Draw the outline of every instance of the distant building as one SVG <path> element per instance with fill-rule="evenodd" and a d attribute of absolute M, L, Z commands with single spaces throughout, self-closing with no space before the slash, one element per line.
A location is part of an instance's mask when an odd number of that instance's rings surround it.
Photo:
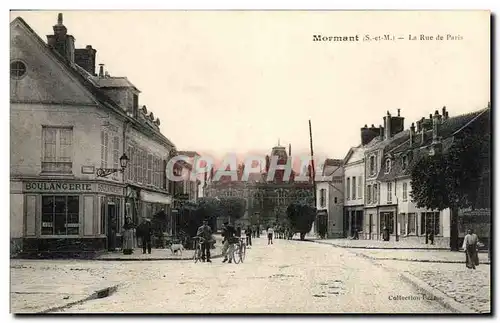
<path fill-rule="evenodd" d="M 320 227 L 322 226 L 326 228 L 327 236 L 329 238 L 339 238 L 343 237 L 343 213 L 344 197 L 343 176 L 344 170 L 343 165 L 343 161 L 338 159 L 326 159 L 323 166 L 322 175 L 325 177 L 333 176 L 331 180 L 321 180 L 316 182 L 317 194 L 316 193 L 317 199 L 316 205 L 317 211 L 317 216 L 314 227 L 317 235 L 320 231 Z"/>
<path fill-rule="evenodd" d="M 90 45 L 82 49 L 75 48 L 74 37 L 68 34 L 60 13 L 46 44 L 22 18 L 18 17 L 10 23 L 11 48 L 10 53 L 11 136 L 10 199 L 11 246 L 14 251 L 40 252 L 57 250 L 63 252 L 90 252 L 118 247 L 125 216 L 130 216 L 136 224 L 144 217 L 152 217 L 158 214 L 168 214 L 172 201 L 165 170 L 169 154 L 176 146 L 159 131 L 160 120 L 145 106 L 139 107 L 139 91 L 126 77 L 112 77 L 100 66 L 96 75 L 96 50 Z M 121 169 L 120 159 L 125 153 L 129 160 L 124 173 L 117 172 L 105 177 L 96 176 L 98 169 Z"/>

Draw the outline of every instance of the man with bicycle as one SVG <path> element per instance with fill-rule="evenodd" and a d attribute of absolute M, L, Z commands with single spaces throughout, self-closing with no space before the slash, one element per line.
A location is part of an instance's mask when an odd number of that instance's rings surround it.
<path fill-rule="evenodd" d="M 212 237 L 212 230 L 210 226 L 208 226 L 208 221 L 205 219 L 203 222 L 202 226 L 199 227 L 197 231 L 197 237 L 199 237 L 199 243 L 201 244 L 202 256 L 202 261 L 205 262 L 205 258 L 207 262 L 211 262 L 210 257 L 210 250 L 211 246 L 210 244 Z"/>
<path fill-rule="evenodd" d="M 223 243 L 222 254 L 224 257 L 223 263 L 224 263 L 229 260 L 229 263 L 233 263 L 232 262 L 234 243 L 240 240 L 235 239 L 236 231 L 236 230 L 233 226 L 228 223 L 230 222 L 224 222 L 222 230 Z"/>

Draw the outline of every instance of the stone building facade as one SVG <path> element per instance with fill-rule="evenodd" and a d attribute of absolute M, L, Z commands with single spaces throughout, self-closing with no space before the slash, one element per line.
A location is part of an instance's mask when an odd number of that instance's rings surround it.
<path fill-rule="evenodd" d="M 113 77 L 106 73 L 102 64 L 96 74 L 96 50 L 89 46 L 83 49 L 75 49 L 73 36 L 69 35 L 60 13 L 53 35 L 47 35 L 47 43 L 35 33 L 20 16 L 11 22 L 10 76 L 11 150 L 10 155 L 11 243 L 12 251 L 39 252 L 88 252 L 119 247 L 121 230 L 125 216 L 131 216 L 137 224 L 143 217 L 151 217 L 160 212 L 167 213 L 173 197 L 169 194 L 164 166 L 174 145 L 160 131 L 160 120 L 144 106 L 139 108 L 139 90 L 124 77 Z M 125 155 L 130 159 L 124 172 L 119 171 L 105 177 L 97 176 L 97 170 L 108 168 L 121 169 L 119 157 Z"/>

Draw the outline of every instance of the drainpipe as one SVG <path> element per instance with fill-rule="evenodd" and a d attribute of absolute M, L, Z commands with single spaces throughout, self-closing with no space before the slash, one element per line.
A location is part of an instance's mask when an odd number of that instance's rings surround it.
<path fill-rule="evenodd" d="M 399 202 L 397 194 L 397 179 L 395 179 L 395 189 L 396 207 L 395 221 L 396 223 L 396 238 L 395 236 L 396 241 L 399 241 L 398 228 L 398 210 Z"/>

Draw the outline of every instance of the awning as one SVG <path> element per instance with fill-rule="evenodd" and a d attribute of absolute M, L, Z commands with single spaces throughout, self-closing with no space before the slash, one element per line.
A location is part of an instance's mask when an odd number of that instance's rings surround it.
<path fill-rule="evenodd" d="M 141 189 L 140 195 L 140 199 L 143 201 L 152 203 L 171 204 L 172 202 L 172 197 L 169 195 L 164 194 L 155 192 L 150 192 L 142 190 Z"/>

